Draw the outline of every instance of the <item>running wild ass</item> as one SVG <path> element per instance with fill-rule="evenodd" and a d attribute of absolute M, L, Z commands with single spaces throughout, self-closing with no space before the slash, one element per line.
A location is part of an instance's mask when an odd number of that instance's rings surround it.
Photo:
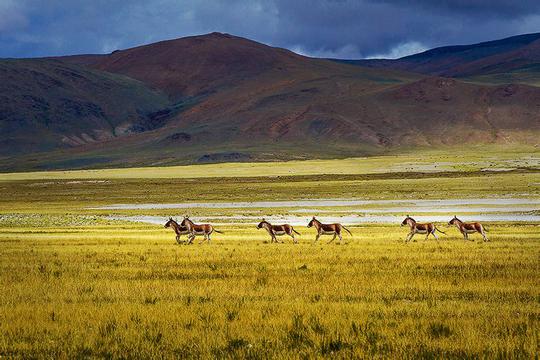
<path fill-rule="evenodd" d="M 288 224 L 278 225 L 272 225 L 267 221 L 263 218 L 261 222 L 257 225 L 257 229 L 265 228 L 271 237 L 271 242 L 279 242 L 276 236 L 288 235 L 292 238 L 294 243 L 298 243 L 294 235 L 295 233 L 299 235 L 301 234 L 295 230 L 292 226 Z M 283 243 L 283 241 L 280 242 Z"/>
<path fill-rule="evenodd" d="M 413 219 L 408 214 L 401 224 L 401 226 L 407 225 L 410 227 L 410 231 L 405 240 L 406 243 L 411 240 L 415 234 L 426 234 L 425 240 L 427 240 L 430 234 L 437 240 L 439 239 L 436 234 L 437 231 L 444 234 L 446 233 L 440 230 L 432 223 L 418 223 Z"/>
<path fill-rule="evenodd" d="M 352 233 L 342 225 L 338 223 L 328 224 L 324 224 L 318 221 L 314 216 L 311 221 L 308 223 L 307 227 L 315 227 L 317 234 L 314 242 L 315 244 L 321 235 L 333 235 L 333 237 L 328 243 L 334 242 L 336 236 L 339 237 L 340 243 L 342 243 L 342 238 L 341 233 L 342 229 L 346 230 L 352 237 Z"/>
<path fill-rule="evenodd" d="M 181 235 L 185 235 L 189 234 L 187 227 L 179 225 L 171 216 L 164 226 L 166 228 L 173 228 L 176 234 L 176 241 L 178 244 L 182 244 L 181 243 L 180 239 Z"/>
<path fill-rule="evenodd" d="M 471 223 L 466 223 L 462 221 L 455 216 L 449 221 L 448 225 L 455 225 L 462 234 L 465 240 L 469 240 L 468 234 L 477 232 L 482 235 L 484 241 L 489 241 L 485 233 L 485 229 L 482 224 L 477 222 Z"/>
<path fill-rule="evenodd" d="M 200 243 L 204 242 L 206 239 L 210 244 L 211 240 L 211 235 L 214 231 L 222 234 L 223 232 L 216 230 L 212 225 L 208 224 L 195 224 L 190 220 L 188 216 L 185 216 L 181 224 L 179 225 L 184 226 L 188 229 L 189 234 L 188 240 L 189 240 L 188 244 L 191 244 L 196 236 L 203 236 L 204 238 Z"/>

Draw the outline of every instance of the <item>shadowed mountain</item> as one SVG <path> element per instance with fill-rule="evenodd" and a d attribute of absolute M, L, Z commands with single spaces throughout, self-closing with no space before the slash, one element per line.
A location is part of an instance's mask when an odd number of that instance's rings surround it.
<path fill-rule="evenodd" d="M 52 150 L 65 147 L 69 148 L 119 137 L 134 132 L 144 130 L 148 125 L 149 115 L 158 110 L 167 106 L 168 102 L 164 95 L 131 78 L 93 70 L 52 60 L 36 59 L 0 60 L 0 128 L 0 152 L 5 156 L 40 151 Z"/>
<path fill-rule="evenodd" d="M 537 86 L 540 82 L 540 33 L 535 33 L 515 36 L 499 40 L 484 42 L 470 45 L 448 46 L 436 48 L 420 53 L 393 60 L 389 59 L 371 59 L 365 60 L 339 61 L 357 65 L 379 68 L 393 69 L 431 75 L 461 78 L 470 78 L 475 81 L 495 84 L 502 83 L 522 83 Z"/>
<path fill-rule="evenodd" d="M 43 60 L 12 60 L 19 66 L 26 68 L 24 61 L 43 62 L 82 72 L 93 79 L 90 83 L 82 82 L 76 88 L 60 86 L 50 93 L 66 89 L 61 99 L 81 92 L 107 110 L 108 125 L 94 121 L 94 117 L 76 116 L 60 117 L 77 129 L 58 128 L 57 134 L 97 134 L 96 129 L 109 129 L 112 135 L 76 144 L 63 143 L 54 151 L 24 156 L 16 151 L 11 152 L 14 156 L 0 160 L 0 167 L 8 169 L 99 167 L 225 161 L 268 160 L 302 158 L 355 156 L 385 152 L 413 146 L 433 147 L 469 143 L 535 143 L 540 129 L 538 114 L 540 103 L 540 89 L 523 85 L 506 85 L 490 86 L 384 68 L 371 68 L 306 57 L 227 34 L 212 33 L 207 35 L 171 40 L 97 56 L 85 55 Z M 124 118 L 129 118 L 127 130 L 120 136 L 111 130 L 122 126 Z M 27 74 L 29 80 L 8 78 L 11 87 L 23 80 L 33 84 L 33 77 Z M 136 115 L 120 117 L 112 108 Z M 33 94 L 38 91 L 29 86 L 23 92 Z M 20 112 L 20 121 L 27 121 L 26 112 Z M 13 105 L 11 112 L 16 112 L 24 107 Z M 106 79 L 110 84 L 106 87 L 99 85 Z M 107 101 L 120 105 L 115 108 L 110 106 Z M 17 103 L 5 95 L 8 103 Z M 136 96 L 128 95 L 127 86 Z M 55 149 L 52 142 L 47 149 Z"/>

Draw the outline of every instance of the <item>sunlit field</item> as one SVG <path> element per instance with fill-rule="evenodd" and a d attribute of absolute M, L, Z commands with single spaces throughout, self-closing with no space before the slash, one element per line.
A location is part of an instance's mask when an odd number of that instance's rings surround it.
<path fill-rule="evenodd" d="M 300 171 L 284 164 L 232 164 L 169 168 L 57 173 L 0 174 L 0 356 L 28 358 L 106 357 L 115 358 L 161 357 L 284 358 L 538 358 L 540 318 L 540 223 L 533 221 L 496 221 L 487 223 L 490 242 L 483 242 L 479 234 L 470 235 L 473 241 L 464 241 L 457 229 L 441 221 L 436 225 L 447 233 L 438 241 L 418 234 L 411 243 L 403 242 L 409 230 L 396 223 L 346 224 L 354 236 L 344 235 L 343 245 L 327 236 L 314 245 L 315 231 L 305 227 L 311 216 L 339 216 L 351 209 L 343 206 L 320 208 L 321 214 L 310 213 L 314 209 L 253 207 L 247 208 L 117 209 L 102 206 L 126 204 L 254 201 L 318 199 L 527 199 L 540 200 L 540 176 L 537 152 L 466 154 L 455 160 L 432 153 L 415 163 L 413 154 L 383 158 L 316 161 L 296 164 Z M 178 245 L 172 231 L 161 225 L 111 220 L 111 217 L 152 216 L 165 219 L 185 214 L 200 219 L 210 219 L 223 234 L 214 234 L 211 244 Z M 294 227 L 301 233 L 298 246 L 282 236 L 283 244 L 272 244 L 266 231 L 256 229 L 253 217 L 294 216 L 307 219 Z M 509 211 L 502 205 L 487 214 L 478 206 L 464 215 L 467 219 Z M 421 216 L 453 217 L 445 209 L 426 210 Z M 539 215 L 539 208 L 513 209 L 519 215 Z M 387 210 L 397 218 L 405 215 L 399 210 Z M 382 210 L 369 203 L 364 210 Z M 234 216 L 247 217 L 236 225 Z M 326 172 L 321 164 L 334 167 Z M 443 165 L 432 166 L 438 158 Z"/>

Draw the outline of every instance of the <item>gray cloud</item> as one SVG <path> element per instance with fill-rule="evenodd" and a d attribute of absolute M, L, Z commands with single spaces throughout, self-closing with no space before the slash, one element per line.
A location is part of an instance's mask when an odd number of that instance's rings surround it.
<path fill-rule="evenodd" d="M 11 31 L 20 29 L 25 27 L 28 23 L 28 19 L 24 16 L 24 12 L 17 2 L 13 0 L 0 0 L 0 34 L 4 31 Z"/>
<path fill-rule="evenodd" d="M 470 43 L 505 37 L 523 33 L 540 31 L 540 1 L 465 0 L 441 1 L 419 0 L 229 0 L 202 0 L 198 1 L 178 0 L 0 0 L 0 57 L 26 57 L 83 53 L 101 53 L 166 39 L 218 31 L 246 37 L 276 46 L 284 47 L 311 56 L 351 58 L 382 56 L 396 57 L 427 48 L 444 45 Z"/>

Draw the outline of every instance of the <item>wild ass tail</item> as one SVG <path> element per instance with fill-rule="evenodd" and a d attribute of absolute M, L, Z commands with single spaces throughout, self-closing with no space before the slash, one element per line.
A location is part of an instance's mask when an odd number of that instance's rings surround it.
<path fill-rule="evenodd" d="M 300 235 L 302 235 L 293 228 L 292 231 L 297 234 Z"/>
<path fill-rule="evenodd" d="M 213 231 L 221 234 L 225 234 L 224 233 L 223 231 L 216 230 L 214 227 Z"/>
<path fill-rule="evenodd" d="M 441 233 L 443 234 L 447 234 L 446 233 L 442 231 L 435 226 L 435 230 L 436 230 Z"/>
<path fill-rule="evenodd" d="M 342 224 L 342 228 L 345 229 L 352 237 L 352 235 L 351 231 L 344 226 Z"/>

